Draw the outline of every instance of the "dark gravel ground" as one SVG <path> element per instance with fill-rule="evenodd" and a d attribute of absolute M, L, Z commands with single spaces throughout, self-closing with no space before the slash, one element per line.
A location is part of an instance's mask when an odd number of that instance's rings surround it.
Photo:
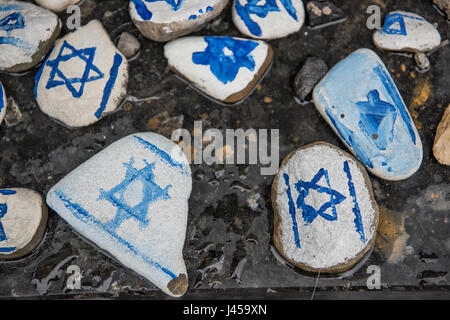
<path fill-rule="evenodd" d="M 418 13 L 437 25 L 443 39 L 449 39 L 449 24 L 427 0 L 388 0 L 334 1 L 346 14 L 348 20 L 338 25 L 312 30 L 305 26 L 297 33 L 286 38 L 270 42 L 275 52 L 274 65 L 256 91 L 242 104 L 232 107 L 220 106 L 204 98 L 170 72 L 163 56 L 163 45 L 144 39 L 131 22 L 128 11 L 128 0 L 86 1 L 82 4 L 82 25 L 95 18 L 101 20 L 113 39 L 117 40 L 121 32 L 127 31 L 137 36 L 143 45 L 139 56 L 130 62 L 129 96 L 144 100 L 125 103 L 120 110 L 90 127 L 72 130 L 57 124 L 39 110 L 33 96 L 34 77 L 38 68 L 22 75 L 0 74 L 0 81 L 5 85 L 8 95 L 14 97 L 23 112 L 23 122 L 9 129 L 4 123 L 0 128 L 0 186 L 32 188 L 44 194 L 62 177 L 109 144 L 129 134 L 152 129 L 170 133 L 170 121 L 158 126 L 151 119 L 166 111 L 168 117 L 184 116 L 183 127 L 192 131 L 195 120 L 204 120 L 204 128 L 280 129 L 280 160 L 295 148 L 321 140 L 345 148 L 311 103 L 300 105 L 294 100 L 293 79 L 308 56 L 318 56 L 332 66 L 356 49 L 366 47 L 376 51 L 388 67 L 416 122 L 424 147 L 424 159 L 420 171 L 406 181 L 390 182 L 370 176 L 381 212 L 380 228 L 375 248 L 360 268 L 344 279 L 319 277 L 315 297 L 371 296 L 366 287 L 367 267 L 374 264 L 380 267 L 383 291 L 388 295 L 373 292 L 372 296 L 386 297 L 397 292 L 401 296 L 448 296 L 450 260 L 450 169 L 437 163 L 431 152 L 436 128 L 450 99 L 450 45 L 430 55 L 431 71 L 419 74 L 411 57 L 382 51 L 375 48 L 371 39 L 373 31 L 366 28 L 367 5 L 379 4 L 383 15 L 394 9 L 403 9 Z M 271 252 L 273 210 L 270 201 L 270 189 L 273 176 L 261 176 L 258 165 L 220 166 L 193 165 L 193 186 L 184 254 L 187 265 L 190 287 L 187 298 L 259 297 L 311 297 L 317 279 L 281 264 Z M 69 226 L 51 210 L 45 239 L 36 251 L 24 259 L 0 263 L 0 297 L 111 297 L 166 297 L 150 283 L 101 253 L 73 232 Z M 231 20 L 230 4 L 223 14 L 199 31 L 198 35 L 240 35 Z M 83 273 L 81 290 L 70 291 L 65 288 L 69 275 L 65 272 L 70 265 L 78 265 Z M 257 200 L 257 209 L 249 207 L 249 199 Z"/>

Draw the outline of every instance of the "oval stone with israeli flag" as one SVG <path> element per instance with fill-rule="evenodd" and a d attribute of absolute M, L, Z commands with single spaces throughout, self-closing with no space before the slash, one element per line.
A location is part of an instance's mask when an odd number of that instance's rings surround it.
<path fill-rule="evenodd" d="M 0 81 L 0 125 L 1 125 L 6 113 L 7 102 L 6 95 L 3 85 L 2 85 Z"/>
<path fill-rule="evenodd" d="M 359 49 L 334 66 L 315 88 L 313 92 L 314 104 L 319 112 L 353 154 L 359 159 L 372 174 L 387 180 L 400 180 L 408 178 L 418 170 L 422 162 L 423 154 L 422 143 L 414 122 L 389 72 L 380 58 L 372 51 L 368 49 Z"/>
<path fill-rule="evenodd" d="M 274 245 L 283 258 L 293 265 L 309 272 L 334 273 L 341 273 L 350 269 L 367 254 L 374 244 L 379 216 L 378 207 L 374 199 L 371 184 L 364 167 L 350 155 L 334 146 L 323 142 L 319 142 L 294 150 L 282 161 L 272 186 L 271 197 L 274 210 Z"/>
<path fill-rule="evenodd" d="M 93 20 L 86 25 L 56 41 L 54 47 L 36 75 L 35 88 L 35 97 L 41 110 L 52 118 L 70 127 L 80 127 L 87 126 L 96 122 L 110 113 L 115 111 L 127 94 L 128 74 L 128 63 L 126 57 L 115 47 L 99 20 Z"/>
<path fill-rule="evenodd" d="M 172 70 L 193 85 L 207 96 L 219 102 L 230 104 L 241 102 L 248 97 L 271 66 L 273 55 L 272 47 L 264 41 L 222 36 L 206 36 L 204 37 L 186 37 L 174 40 L 165 45 L 164 53 Z"/>
<path fill-rule="evenodd" d="M 0 190 L 0 259 L 16 259 L 27 255 L 33 251 L 39 244 L 44 236 L 47 220 L 47 207 L 42 196 L 35 191 L 24 188 L 6 188 Z"/>
<path fill-rule="evenodd" d="M 123 138 L 110 145 L 74 170 L 52 187 L 47 196 L 47 203 L 54 210 L 80 234 L 111 254 L 120 262 L 150 281 L 166 293 L 172 296 L 179 297 L 186 292 L 188 285 L 187 274 L 182 252 L 185 240 L 188 212 L 188 201 L 192 186 L 190 166 L 181 148 L 165 137 L 152 133 L 138 133 Z"/>

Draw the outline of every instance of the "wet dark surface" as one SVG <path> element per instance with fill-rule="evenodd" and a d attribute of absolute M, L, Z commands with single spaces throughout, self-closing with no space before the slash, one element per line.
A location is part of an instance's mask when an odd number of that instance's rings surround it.
<path fill-rule="evenodd" d="M 23 75 L 0 74 L 8 95 L 13 97 L 23 112 L 23 121 L 10 129 L 4 123 L 0 128 L 0 187 L 30 187 L 44 194 L 60 179 L 80 164 L 111 143 L 131 133 L 153 130 L 168 134 L 180 121 L 148 121 L 166 111 L 165 118 L 184 116 L 183 127 L 191 131 L 196 120 L 203 120 L 204 128 L 280 129 L 280 160 L 294 149 L 321 140 L 345 148 L 316 110 L 312 103 L 301 105 L 296 102 L 292 85 L 296 74 L 308 56 L 318 56 L 331 67 L 351 52 L 362 47 L 371 48 L 378 53 L 390 71 L 414 117 L 424 146 L 424 159 L 421 169 L 409 179 L 398 182 L 389 182 L 370 176 L 381 212 L 379 232 L 375 248 L 361 268 L 345 279 L 309 277 L 298 273 L 279 262 L 271 251 L 272 224 L 273 214 L 270 201 L 270 187 L 274 176 L 261 176 L 258 165 L 220 166 L 193 165 L 193 186 L 184 254 L 189 278 L 188 298 L 257 297 L 310 298 L 317 284 L 316 297 L 349 297 L 351 292 L 369 292 L 366 286 L 368 265 L 380 266 L 383 292 L 409 292 L 409 298 L 426 292 L 436 296 L 448 294 L 450 275 L 450 168 L 438 164 L 431 152 L 436 128 L 450 99 L 450 45 L 430 54 L 431 70 L 424 74 L 417 71 L 412 57 L 384 52 L 374 47 L 371 39 L 373 31 L 366 28 L 366 7 L 371 4 L 379 4 L 383 15 L 394 9 L 404 9 L 418 13 L 437 25 L 443 39 L 449 39 L 449 24 L 428 1 L 334 1 L 346 14 L 347 20 L 341 24 L 313 30 L 305 26 L 297 34 L 271 42 L 275 53 L 273 66 L 256 91 L 241 105 L 226 108 L 213 103 L 182 82 L 168 69 L 161 44 L 144 39 L 130 21 L 127 0 L 87 1 L 82 3 L 83 25 L 95 18 L 100 19 L 113 39 L 117 38 L 125 30 L 139 37 L 143 49 L 130 63 L 129 101 L 116 113 L 87 128 L 70 130 L 54 122 L 37 108 L 33 93 L 35 69 Z M 35 252 L 21 261 L 0 262 L 0 297 L 52 297 L 71 296 L 80 297 L 105 296 L 167 298 L 148 282 L 103 254 L 76 235 L 66 223 L 50 210 L 47 232 L 44 240 Z M 229 5 L 222 15 L 195 34 L 240 36 L 231 21 L 231 11 Z M 66 289 L 69 276 L 66 271 L 70 265 L 77 265 L 82 272 L 81 290 Z"/>

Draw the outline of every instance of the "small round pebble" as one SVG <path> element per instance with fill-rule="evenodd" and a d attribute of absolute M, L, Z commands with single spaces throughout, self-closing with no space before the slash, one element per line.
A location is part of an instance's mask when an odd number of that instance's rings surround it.
<path fill-rule="evenodd" d="M 127 58 L 131 58 L 135 56 L 139 51 L 141 47 L 141 45 L 138 39 L 133 35 L 127 32 L 123 32 L 121 35 L 117 46 L 120 52 L 122 52 Z"/>
<path fill-rule="evenodd" d="M 319 58 L 315 57 L 309 57 L 306 61 L 300 70 L 296 77 L 294 81 L 294 88 L 297 96 L 304 102 L 307 98 L 307 97 L 312 91 L 317 83 L 325 76 L 328 71 L 327 65 L 324 61 Z"/>

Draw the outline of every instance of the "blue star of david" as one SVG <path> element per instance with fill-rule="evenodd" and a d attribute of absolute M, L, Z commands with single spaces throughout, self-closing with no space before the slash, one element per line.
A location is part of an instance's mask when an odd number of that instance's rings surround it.
<path fill-rule="evenodd" d="M 115 187 L 108 191 L 100 189 L 100 195 L 98 200 L 108 200 L 113 206 L 117 208 L 116 216 L 109 222 L 105 225 L 108 230 L 113 231 L 117 230 L 119 228 L 123 221 L 132 217 L 139 221 L 141 227 L 147 226 L 149 222 L 147 215 L 149 206 L 156 201 L 171 199 L 167 191 L 173 186 L 169 185 L 164 188 L 164 189 L 155 183 L 154 179 L 155 177 L 153 171 L 155 163 L 148 164 L 144 159 L 145 167 L 139 170 L 133 167 L 134 160 L 132 157 L 129 162 L 123 164 L 127 169 L 125 179 Z M 125 193 L 133 182 L 140 181 L 143 187 L 142 190 L 143 198 L 137 205 L 131 206 L 126 203 Z"/>
<path fill-rule="evenodd" d="M 322 168 L 321 168 L 309 183 L 301 180 L 300 180 L 294 185 L 299 194 L 297 201 L 297 208 L 301 208 L 304 221 L 308 224 L 312 223 L 318 215 L 329 221 L 333 221 L 337 220 L 336 204 L 337 205 L 347 198 L 337 191 L 331 188 L 328 175 L 328 171 Z M 305 200 L 311 190 L 315 190 L 319 193 L 324 193 L 330 195 L 330 200 L 326 202 L 317 210 L 313 207 L 305 203 Z M 324 176 L 328 187 L 324 187 L 317 184 Z M 331 207 L 331 214 L 327 214 L 326 211 Z"/>
<path fill-rule="evenodd" d="M 373 90 L 368 93 L 366 101 L 357 102 L 357 104 L 360 114 L 361 119 L 358 124 L 360 128 L 380 150 L 385 150 L 388 144 L 392 142 L 393 136 L 394 125 L 396 118 L 396 110 L 394 106 L 387 102 L 381 100 L 377 90 Z"/>
<path fill-rule="evenodd" d="M 83 95 L 84 89 L 86 83 L 95 81 L 103 78 L 104 74 L 93 64 L 96 49 L 95 47 L 82 49 L 78 50 L 72 46 L 65 40 L 57 57 L 53 60 L 47 62 L 47 66 L 52 67 L 46 89 L 49 89 L 60 86 L 65 85 L 72 94 L 74 98 L 79 98 Z M 59 69 L 60 63 L 68 61 L 74 58 L 78 58 L 86 64 L 83 74 L 81 78 L 77 77 L 69 78 Z M 75 84 L 81 84 L 78 90 L 73 86 Z M 91 72 L 98 74 L 91 77 Z M 58 76 L 61 80 L 56 79 L 56 76 Z M 66 53 L 63 51 L 70 51 L 70 53 Z"/>
<path fill-rule="evenodd" d="M 2 203 L 0 203 L 0 220 L 5 216 L 5 215 L 8 211 L 8 208 L 6 204 Z M 0 223 L 0 242 L 2 242 L 8 240 L 5 231 L 1 222 L 1 220 Z M 0 195 L 11 195 L 16 193 L 15 191 L 9 190 L 0 190 Z M 16 249 L 15 247 L 0 247 L 0 252 L 10 252 Z"/>
<path fill-rule="evenodd" d="M 232 37 L 203 37 L 208 44 L 207 48 L 202 52 L 194 52 L 192 58 L 193 62 L 196 64 L 210 66 L 210 70 L 216 77 L 220 81 L 225 84 L 234 81 L 241 67 L 245 67 L 251 71 L 253 71 L 255 67 L 255 62 L 252 55 L 250 54 L 258 45 L 258 43 L 254 41 L 240 40 L 233 39 Z"/>

